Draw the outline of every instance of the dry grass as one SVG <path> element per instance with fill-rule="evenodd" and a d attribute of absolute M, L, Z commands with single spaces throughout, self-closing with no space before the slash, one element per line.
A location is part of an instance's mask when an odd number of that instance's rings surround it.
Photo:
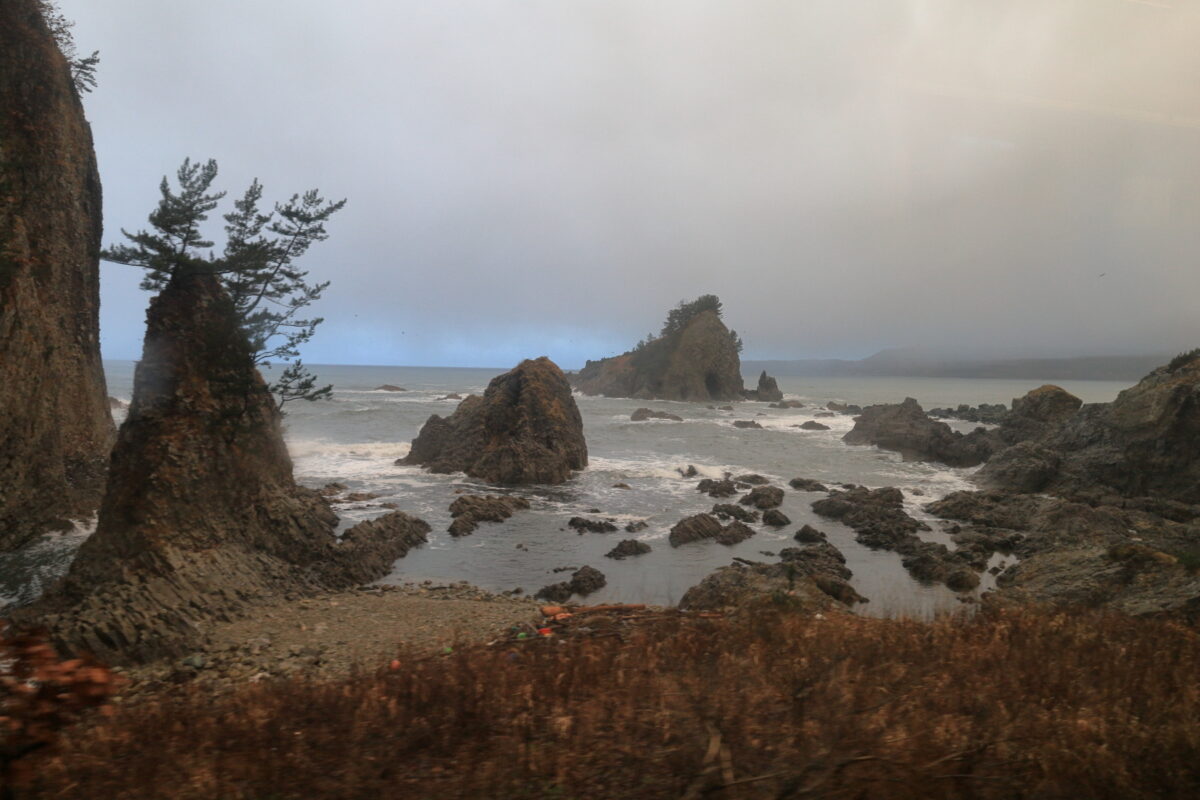
<path fill-rule="evenodd" d="M 766 612 L 737 620 L 667 620 L 630 636 L 471 649 L 422 660 L 401 655 L 401 668 L 336 682 L 257 685 L 222 700 L 196 693 L 139 705 L 71 730 L 59 751 L 41 758 L 30 796 L 106 798 L 530 798 L 1056 798 L 1200 797 L 1200 638 L 1195 630 L 1175 623 L 1086 613 L 1020 611 L 979 615 L 974 621 L 907 622 Z"/>

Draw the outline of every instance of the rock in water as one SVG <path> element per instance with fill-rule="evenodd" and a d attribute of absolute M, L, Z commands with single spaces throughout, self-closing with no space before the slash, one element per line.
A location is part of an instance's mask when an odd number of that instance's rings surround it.
<path fill-rule="evenodd" d="M 345 587 L 380 578 L 408 548 L 424 540 L 428 525 L 398 512 L 355 527 L 339 542 L 334 533 L 337 519 L 319 493 L 296 486 L 274 401 L 253 364 L 251 349 L 240 330 L 232 302 L 212 274 L 178 274 L 150 304 L 143 357 L 136 369 L 133 401 L 114 450 L 96 532 L 84 542 L 64 581 L 35 605 L 21 612 L 19 622 L 45 625 L 64 650 L 89 650 L 107 661 L 138 661 L 193 652 L 202 641 L 205 624 L 239 614 L 254 596 Z"/>
<path fill-rule="evenodd" d="M 855 420 L 855 427 L 843 437 L 843 441 L 852 445 L 872 444 L 881 448 L 898 452 L 907 460 L 937 461 L 951 466 L 966 467 L 977 465 L 987 460 L 992 453 L 1004 447 L 1004 442 L 994 433 L 979 429 L 965 436 L 953 430 L 945 423 L 930 419 L 915 399 L 907 397 L 902 404 L 884 404 L 868 406 Z"/>
<path fill-rule="evenodd" d="M 1072 496 L 1115 494 L 1126 497 L 1147 496 L 1187 503 L 1200 503 L 1200 361 L 1200 355 L 1189 359 L 1182 357 L 1152 372 L 1136 385 L 1121 392 L 1111 404 L 1088 404 L 1070 414 L 1071 400 L 1053 395 L 1036 404 L 1029 395 L 1014 404 L 1013 416 L 1031 416 L 1034 412 L 1059 421 L 1046 434 L 997 454 L 978 474 L 978 479 L 985 486 L 1031 492 L 1045 491 Z"/>
<path fill-rule="evenodd" d="M 765 402 L 780 403 L 783 399 L 783 395 L 778 386 L 776 379 L 770 376 L 763 370 L 759 377 L 756 390 L 745 392 L 746 398 Z"/>
<path fill-rule="evenodd" d="M 574 384 L 583 394 L 697 402 L 743 399 L 743 387 L 740 360 L 735 341 L 717 313 L 710 310 L 697 314 L 677 333 L 656 339 L 639 348 L 614 357 L 589 362 L 573 379 Z"/>
<path fill-rule="evenodd" d="M 0 5 L 0 551 L 15 549 L 48 529 L 70 527 L 66 520 L 91 516 L 101 502 L 108 456 L 115 436 L 99 352 L 99 250 L 101 239 L 101 192 L 90 130 L 74 88 L 69 67 L 44 22 L 38 0 L 8 0 Z"/>
<path fill-rule="evenodd" d="M 516 368 L 491 380 L 482 397 L 469 395 L 448 419 L 433 414 L 412 444 L 410 454 L 396 463 L 424 466 L 437 473 L 460 472 L 496 484 L 558 484 L 570 479 L 572 471 L 586 468 L 588 461 L 581 416 L 563 372 L 547 357 L 521 362 Z"/>

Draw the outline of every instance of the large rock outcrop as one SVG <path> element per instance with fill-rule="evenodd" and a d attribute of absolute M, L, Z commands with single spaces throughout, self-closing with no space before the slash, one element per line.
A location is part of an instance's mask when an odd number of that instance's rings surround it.
<path fill-rule="evenodd" d="M 779 388 L 776 379 L 768 375 L 765 370 L 760 373 L 757 385 L 756 390 L 747 390 L 744 392 L 746 399 L 777 403 L 782 402 L 783 398 L 782 392 Z"/>
<path fill-rule="evenodd" d="M 745 395 L 736 340 L 715 311 L 708 310 L 695 315 L 680 331 L 651 341 L 636 349 L 615 357 L 589 362 L 573 378 L 573 385 L 585 394 L 648 399 L 695 401 L 717 401 L 740 400 Z"/>
<path fill-rule="evenodd" d="M 977 475 L 983 486 L 1029 492 L 1048 492 L 1069 496 L 1146 496 L 1188 503 L 1200 502 L 1200 356 L 1180 359 L 1156 370 L 1108 404 L 1089 404 L 1068 415 L 1065 404 L 1051 404 L 1058 412 L 1058 425 L 1050 425 L 1044 435 L 1000 452 Z"/>
<path fill-rule="evenodd" d="M 47 28 L 36 0 L 8 0 L 0 5 L 0 550 L 15 549 L 47 529 L 70 527 L 66 520 L 93 515 L 103 492 L 104 473 L 114 434 L 100 358 L 98 329 L 101 193 L 90 129 L 73 86 L 69 68 Z"/>
<path fill-rule="evenodd" d="M 975 466 L 985 461 L 1005 444 L 995 434 L 979 429 L 966 435 L 953 430 L 945 423 L 929 418 L 915 399 L 907 397 L 903 403 L 874 405 L 864 408 L 861 415 L 855 418 L 855 427 L 842 438 L 846 443 L 856 445 L 870 444 L 900 453 L 905 460 L 937 461 L 951 466 L 964 467 Z"/>
<path fill-rule="evenodd" d="M 38 603 L 18 613 L 19 622 L 47 626 L 63 650 L 88 650 L 109 661 L 137 661 L 182 654 L 202 642 L 207 624 L 239 614 L 253 598 L 284 592 L 301 592 L 355 585 L 382 577 L 395 559 L 423 540 L 429 526 L 399 511 L 354 527 L 339 541 L 334 534 L 337 518 L 319 493 L 295 485 L 274 401 L 253 364 L 251 350 L 239 328 L 233 304 L 212 275 L 179 273 L 150 305 L 143 357 L 136 368 L 133 400 L 114 449 L 97 530 L 82 546 L 65 579 Z"/>
<path fill-rule="evenodd" d="M 585 468 L 588 462 L 582 419 L 564 374 L 549 358 L 522 361 L 516 368 L 491 380 L 482 397 L 472 395 L 465 398 L 450 417 L 430 416 L 412 445 L 411 452 L 397 464 L 424 466 L 436 473 L 460 472 L 496 484 L 558 484 L 569 479 L 573 471 Z"/>

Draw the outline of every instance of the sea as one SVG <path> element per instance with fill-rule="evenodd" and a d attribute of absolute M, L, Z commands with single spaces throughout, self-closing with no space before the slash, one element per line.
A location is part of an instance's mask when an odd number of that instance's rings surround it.
<path fill-rule="evenodd" d="M 465 581 L 489 590 L 533 593 L 547 584 L 569 579 L 570 570 L 589 564 L 605 574 L 608 585 L 586 599 L 594 603 L 620 602 L 672 605 L 708 574 L 738 558 L 771 563 L 804 523 L 824 531 L 846 558 L 855 590 L 870 600 L 856 611 L 873 616 L 925 618 L 958 611 L 995 584 L 987 573 L 978 591 L 965 596 L 911 579 L 894 553 L 870 550 L 856 542 L 852 529 L 812 512 L 811 503 L 825 495 L 791 490 L 787 481 L 798 476 L 833 485 L 845 483 L 902 488 L 910 515 L 929 520 L 922 506 L 953 491 L 972 488 L 971 470 L 903 460 L 892 452 L 841 442 L 854 423 L 850 415 L 815 416 L 831 401 L 864 405 L 916 398 L 927 408 L 1010 401 L 1046 381 L 872 377 L 778 378 L 784 397 L 805 403 L 804 409 L 776 409 L 763 402 L 736 402 L 731 412 L 707 404 L 575 396 L 583 417 L 590 465 L 563 485 L 496 488 L 461 474 L 433 475 L 418 467 L 396 465 L 431 414 L 450 415 L 458 403 L 446 395 L 479 393 L 504 369 L 321 365 L 312 367 L 323 382 L 335 386 L 331 400 L 287 404 L 286 437 L 298 482 L 317 489 L 333 481 L 376 498 L 336 506 L 343 528 L 389 512 L 379 504 L 392 503 L 432 525 L 429 541 L 397 562 L 382 583 Z M 755 525 L 756 535 L 732 548 L 708 541 L 672 548 L 667 539 L 670 528 L 683 517 L 710 510 L 715 501 L 695 488 L 700 477 L 760 473 L 786 491 L 782 509 L 793 524 L 778 530 Z M 49 535 L 16 553 L 0 556 L 0 603 L 27 603 L 67 569 L 77 547 L 94 529 L 94 521 L 82 520 L 72 532 Z M 449 505 L 463 492 L 517 494 L 532 504 L 503 523 L 482 523 L 473 535 L 451 538 Z M 1086 402 L 1109 402 L 1128 384 L 1108 381 L 1055 381 Z M 127 402 L 132 394 L 134 361 L 105 361 L 109 394 Z M 566 525 L 573 515 L 615 520 L 621 531 L 578 534 Z M 625 537 L 649 543 L 651 553 L 618 561 L 604 555 Z M 684 421 L 631 422 L 632 411 L 643 406 L 672 413 Z M 954 547 L 948 536 L 936 525 L 921 537 Z M 795 427 L 813 418 L 830 428 L 816 432 Z M 623 531 L 625 524 L 643 520 L 647 527 L 634 535 Z M 756 420 L 762 429 L 736 428 L 735 420 Z M 405 388 L 401 393 L 378 388 L 386 384 Z M 976 425 L 950 422 L 965 433 Z M 689 466 L 696 467 L 697 477 L 682 477 Z M 746 374 L 746 385 L 754 386 L 758 375 Z M 996 567 L 1013 559 L 995 556 Z"/>

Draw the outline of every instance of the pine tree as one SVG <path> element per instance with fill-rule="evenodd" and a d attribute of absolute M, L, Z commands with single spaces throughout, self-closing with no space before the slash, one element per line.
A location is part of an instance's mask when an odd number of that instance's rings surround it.
<path fill-rule="evenodd" d="M 267 367 L 278 361 L 286 365 L 270 386 L 279 407 L 296 399 L 315 400 L 330 396 L 332 385 L 318 387 L 315 376 L 302 363 L 298 349 L 311 338 L 323 319 L 302 317 L 304 310 L 318 300 L 330 282 L 308 283 L 308 272 L 295 266 L 313 244 L 329 238 L 324 225 L 347 201 L 326 202 L 315 189 L 292 197 L 265 214 L 261 209 L 263 187 L 256 179 L 224 217 L 226 240 L 221 256 L 203 252 L 215 245 L 202 234 L 202 225 L 227 193 L 211 191 L 218 169 L 214 159 L 202 164 L 186 158 L 176 175 L 179 191 L 173 190 L 166 176 L 160 184 L 160 202 L 148 219 L 153 231 L 122 232 L 131 243 L 107 248 L 102 255 L 108 260 L 149 270 L 140 287 L 152 291 L 160 291 L 178 270 L 203 270 L 218 274 L 234 303 L 258 365 Z"/>

